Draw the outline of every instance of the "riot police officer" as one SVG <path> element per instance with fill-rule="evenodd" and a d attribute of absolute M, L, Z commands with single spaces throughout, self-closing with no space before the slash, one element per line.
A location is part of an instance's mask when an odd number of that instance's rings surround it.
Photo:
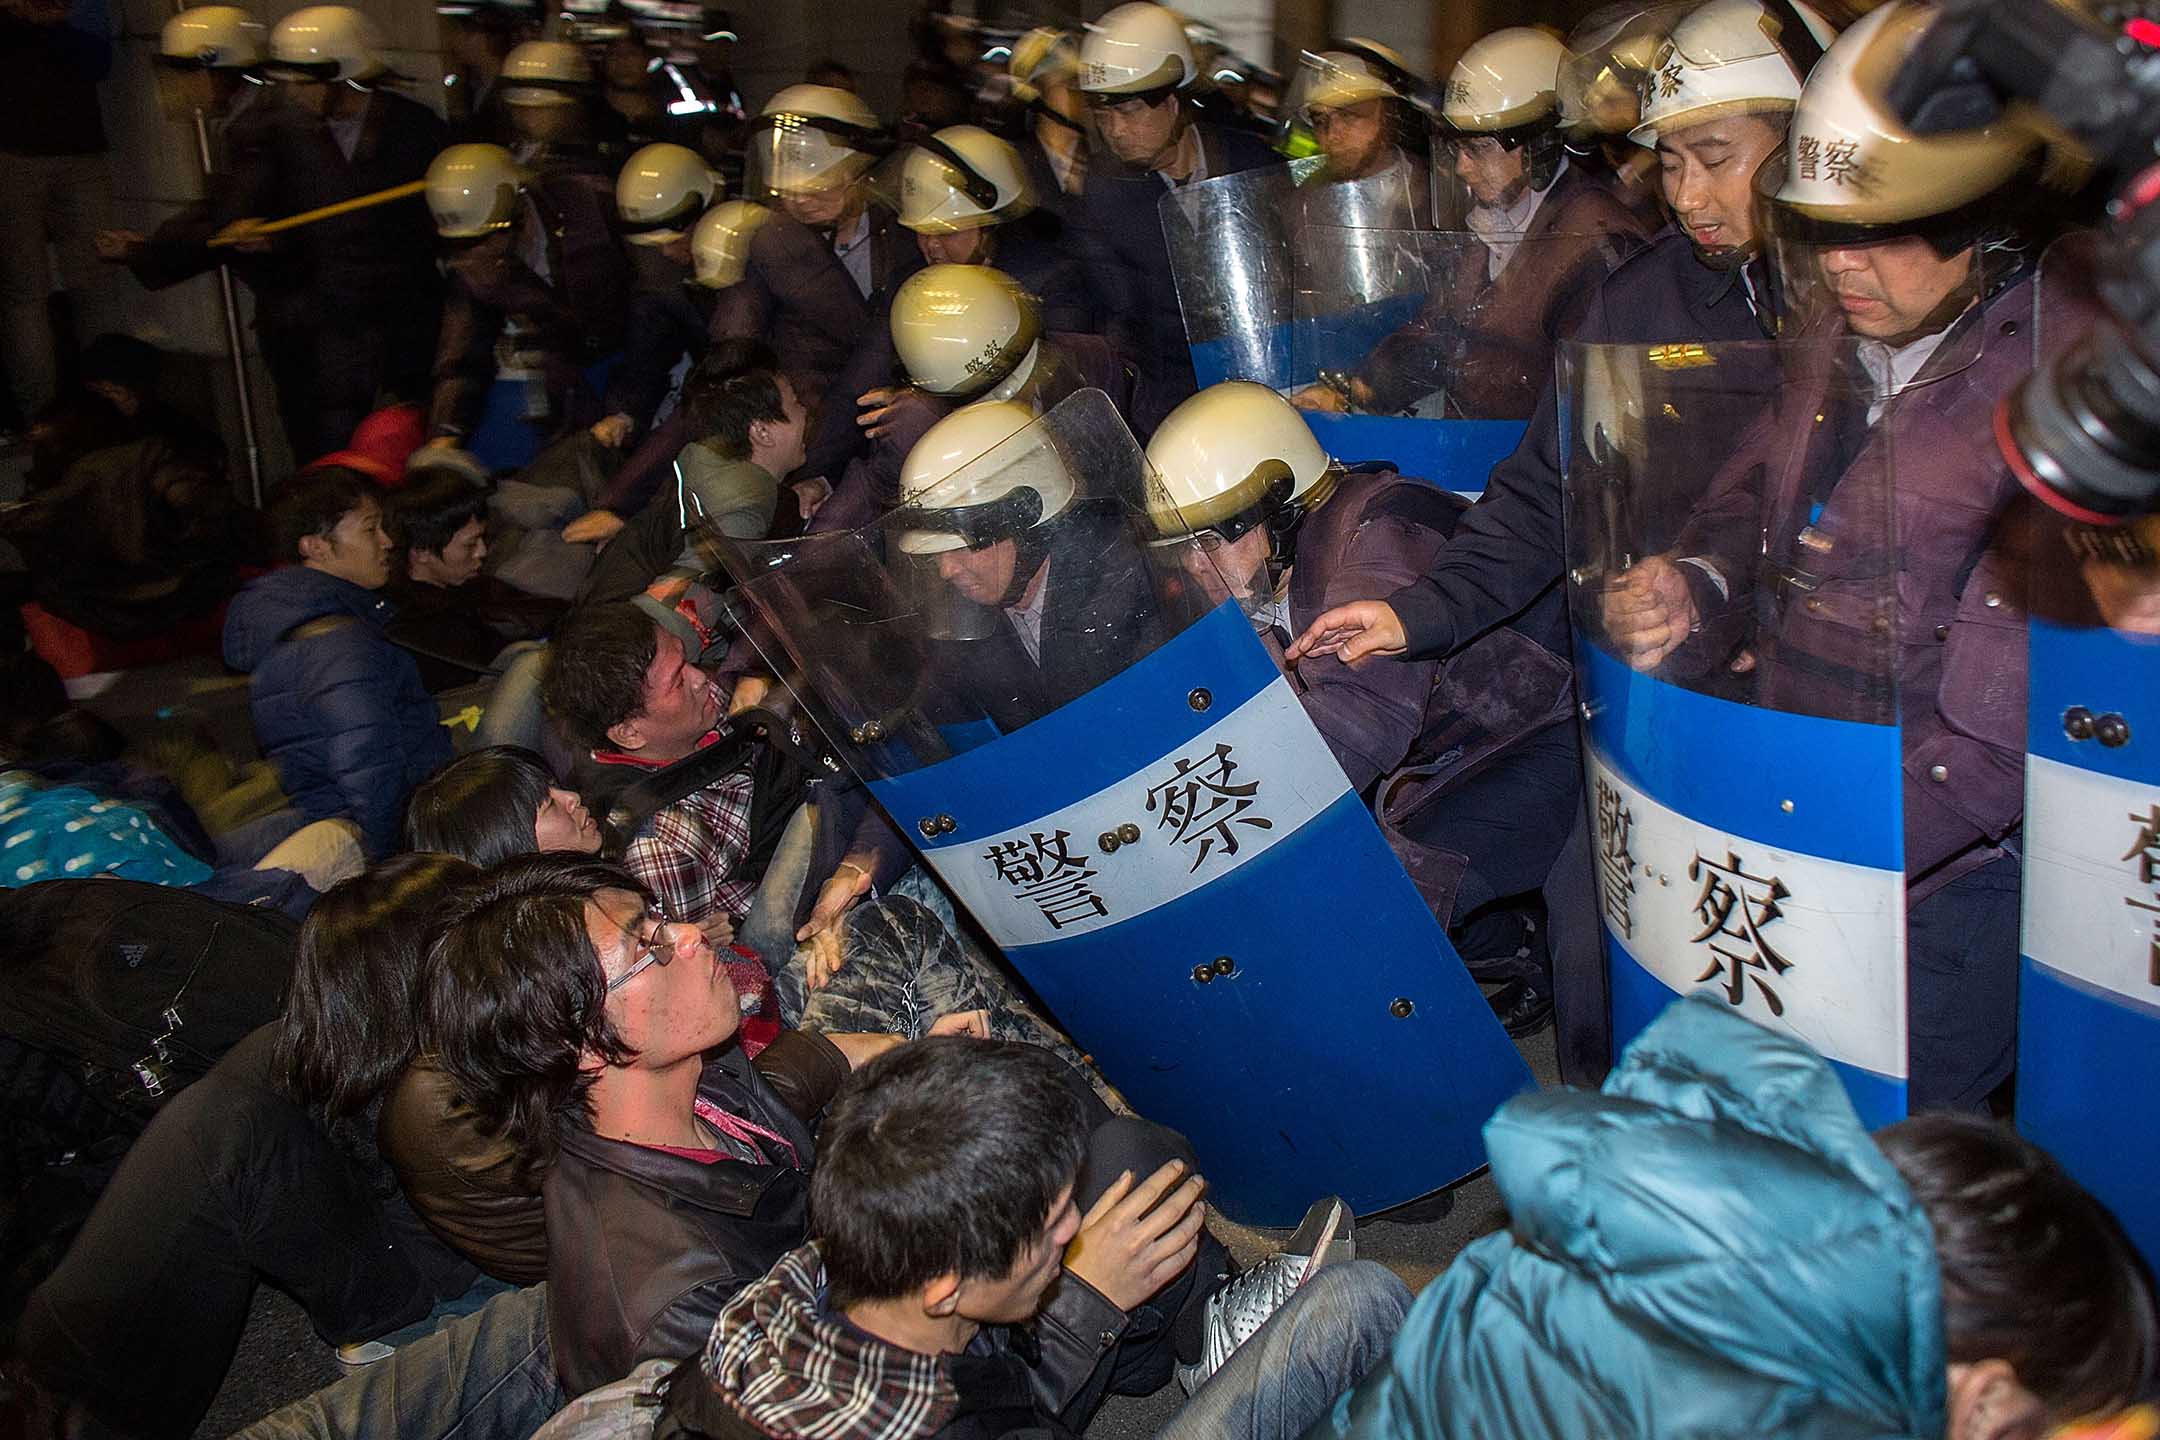
<path fill-rule="evenodd" d="M 1332 658 L 1311 660 L 1289 673 L 1307 712 L 1359 793 L 1367 796 L 1410 876 L 1479 978 L 1506 983 L 1492 1001 L 1511 1034 L 1524 1035 L 1548 1022 L 1553 1001 L 1540 964 L 1516 954 L 1536 937 L 1535 898 L 1573 825 L 1579 790 L 1565 612 L 1557 592 L 1448 659 L 1354 668 Z M 1457 496 L 1381 463 L 1348 467 L 1326 454 L 1294 406 L 1264 385 L 1233 380 L 1203 390 L 1172 412 L 1146 447 L 1161 489 L 1150 500 L 1151 519 L 1164 538 L 1198 536 L 1201 544 L 1181 552 L 1215 599 L 1237 595 L 1278 658 L 1303 621 L 1375 584 L 1409 583 L 1443 551 L 1465 504 Z"/>
<path fill-rule="evenodd" d="M 1258 136 L 1198 119 L 1187 100 L 1197 72 L 1184 24 L 1174 12 L 1142 0 L 1110 10 L 1089 29 L 1082 46 L 1079 84 L 1109 154 L 1089 168 L 1076 217 L 1084 261 L 1109 338 L 1138 368 L 1133 420 L 1142 435 L 1196 388 L 1164 227 L 1181 221 L 1161 214 L 1161 199 L 1172 189 L 1272 163 L 1277 157 Z"/>
<path fill-rule="evenodd" d="M 867 179 L 884 142 L 876 117 L 857 94 L 827 86 L 794 84 L 774 95 L 752 126 L 750 161 L 782 211 L 825 236 L 860 294 L 864 299 L 896 282 L 920 263 L 914 246 L 890 208 L 880 202 Z"/>
<path fill-rule="evenodd" d="M 1076 88 L 1080 51 L 1071 33 L 1051 27 L 1035 27 L 1014 42 L 1008 68 L 1013 96 L 1027 109 L 1027 134 L 1017 147 L 1039 202 L 1065 219 L 1084 185 L 1090 141 L 1086 107 Z"/>
<path fill-rule="evenodd" d="M 1755 229 L 1755 173 L 1780 146 L 1803 79 L 1832 32 L 1806 5 L 1795 5 L 1807 34 L 1770 30 L 1767 8 L 1757 0 L 1713 0 L 1681 21 L 1663 71 L 1671 80 L 1644 110 L 1633 139 L 1658 153 L 1664 190 L 1676 220 L 1598 286 L 1576 335 L 1586 341 L 1647 344 L 1758 340 L 1768 334 L 1761 243 Z M 1547 383 L 1520 446 L 1489 475 L 1484 493 L 1428 575 L 1383 597 L 1334 607 L 1310 622 L 1290 650 L 1291 658 L 1336 653 L 1352 663 L 1368 655 L 1447 655 L 1522 610 L 1559 581 L 1564 563 L 1557 404 Z M 1666 453 L 1688 453 L 1690 446 L 1662 446 Z"/>
<path fill-rule="evenodd" d="M 1436 195 L 1430 168 L 1430 123 L 1416 101 L 1421 84 L 1397 53 L 1378 42 L 1354 37 L 1337 42 L 1326 51 L 1304 54 L 1289 106 L 1294 119 L 1310 130 L 1325 163 L 1317 181 L 1359 184 L 1387 200 L 1388 210 L 1359 216 L 1360 228 L 1386 229 L 1427 228 L 1460 218 Z"/>
<path fill-rule="evenodd" d="M 1778 274 L 1811 333 L 1840 333 L 1854 341 L 1820 374 L 1803 373 L 1748 432 L 1671 548 L 1636 565 L 1605 595 L 1603 629 L 1628 665 L 1684 678 L 1724 668 L 1753 675 L 1759 706 L 1837 717 L 1858 698 L 1875 708 L 1892 685 L 1901 727 L 1903 844 L 1907 904 L 1908 1094 L 1912 1107 L 1978 1107 L 2015 1062 L 2020 832 L 2024 794 L 2026 505 L 1993 437 L 1995 408 L 2033 364 L 2034 273 L 2015 226 L 2037 169 L 2033 138 L 2002 124 L 1952 136 L 1913 136 L 1869 92 L 1863 77 L 1894 70 L 1927 20 L 1921 7 L 1901 2 L 1871 12 L 1832 46 L 1805 86 L 1792 120 L 1790 158 L 1774 194 Z M 2083 316 L 2047 315 L 2042 337 L 2074 335 Z M 1865 600 L 1885 596 L 1884 576 L 1894 576 L 1894 616 Z"/>
<path fill-rule="evenodd" d="M 629 270 L 613 230 L 606 181 L 583 169 L 527 170 L 497 145 L 467 144 L 448 147 L 428 169 L 428 204 L 445 245 L 453 292 L 444 317 L 430 417 L 431 444 L 449 445 L 469 432 L 478 419 L 486 391 L 498 375 L 497 341 L 507 339 L 512 365 L 531 371 L 528 416 L 547 437 L 597 419 L 598 403 L 582 372 L 621 346 Z"/>

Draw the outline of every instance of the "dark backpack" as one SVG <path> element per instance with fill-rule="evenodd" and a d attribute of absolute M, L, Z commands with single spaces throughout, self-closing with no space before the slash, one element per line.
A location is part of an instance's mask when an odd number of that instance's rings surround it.
<path fill-rule="evenodd" d="M 294 966 L 299 925 L 278 910 L 220 902 L 183 890 L 108 878 L 49 881 L 0 893 L 0 1330 L 12 1321 L 14 1304 L 58 1258 L 133 1141 L 167 1099 L 203 1075 L 240 1039 L 278 1016 Z"/>

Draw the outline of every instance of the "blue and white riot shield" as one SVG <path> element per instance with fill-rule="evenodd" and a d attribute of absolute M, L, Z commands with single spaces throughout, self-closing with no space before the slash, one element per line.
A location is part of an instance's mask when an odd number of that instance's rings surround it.
<path fill-rule="evenodd" d="M 2045 538 L 2036 563 L 2029 621 L 2030 672 L 2017 1118 L 2021 1131 L 2046 1149 L 2115 1213 L 2149 1262 L 2160 1263 L 2160 1089 L 2148 1077 L 2160 1046 L 2160 603 L 2160 523 L 2115 528 L 2071 526 Z M 2093 312 L 2077 295 L 2095 274 L 2089 242 L 2061 241 L 2044 258 L 2034 342 L 2043 354 L 2060 348 L 2062 316 Z"/>
<path fill-rule="evenodd" d="M 1604 237 L 1551 234 L 1531 238 L 1405 226 L 1400 171 L 1357 182 L 1332 182 L 1295 165 L 1202 181 L 1166 195 L 1162 215 L 1197 377 L 1202 386 L 1233 378 L 1261 382 L 1294 398 L 1328 452 L 1351 463 L 1377 459 L 1465 494 L 1479 493 L 1492 466 L 1516 448 L 1550 374 L 1552 317 L 1600 277 L 1612 257 Z"/>
<path fill-rule="evenodd" d="M 803 699 L 839 752 L 1057 1019 L 1139 1111 L 1190 1136 L 1223 1211 L 1250 1224 L 1291 1223 L 1320 1192 L 1339 1192 L 1360 1212 L 1384 1209 L 1452 1183 L 1482 1165 L 1481 1124 L 1531 1077 L 1235 600 L 1210 604 L 1182 543 L 1153 543 L 1144 456 L 1102 392 L 1084 390 L 864 530 L 808 538 L 741 588 L 805 681 Z"/>
<path fill-rule="evenodd" d="M 1908 1048 L 1896 542 L 1890 448 L 1870 422 L 1872 391 L 1854 345 L 1846 343 L 1565 347 L 1559 369 L 1571 612 L 1575 623 L 1587 783 L 1608 952 L 1615 1051 L 1640 1031 L 1677 994 L 1706 988 L 1762 1024 L 1798 1035 L 1834 1062 L 1864 1120 L 1880 1125 L 1904 1114 Z"/>

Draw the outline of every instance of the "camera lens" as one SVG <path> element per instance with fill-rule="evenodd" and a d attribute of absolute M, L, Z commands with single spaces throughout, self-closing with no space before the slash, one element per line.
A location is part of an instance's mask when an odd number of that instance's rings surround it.
<path fill-rule="evenodd" d="M 1998 419 L 1998 439 L 2016 475 L 2040 499 L 2074 518 L 2091 523 L 2111 523 L 2160 509 L 2160 373 L 2116 330 L 2101 330 L 2079 342 L 2049 367 L 2028 377 L 2006 400 Z"/>

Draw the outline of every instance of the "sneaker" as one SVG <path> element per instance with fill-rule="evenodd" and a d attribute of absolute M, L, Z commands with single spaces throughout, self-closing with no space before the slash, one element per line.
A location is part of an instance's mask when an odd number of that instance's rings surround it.
<path fill-rule="evenodd" d="M 1231 1279 L 1207 1299 L 1204 1310 L 1202 1354 L 1197 1362 L 1177 1365 L 1178 1380 L 1188 1396 L 1195 1392 L 1276 1312 L 1309 1277 L 1326 1266 L 1355 1259 L 1354 1222 L 1350 1210 L 1340 1198 L 1330 1196 L 1315 1202 L 1285 1248 Z"/>
<path fill-rule="evenodd" d="M 389 1358 L 396 1353 L 394 1347 L 373 1340 L 340 1344 L 336 1350 L 336 1357 L 340 1365 L 349 1368 L 359 1368 L 369 1366 Z"/>

